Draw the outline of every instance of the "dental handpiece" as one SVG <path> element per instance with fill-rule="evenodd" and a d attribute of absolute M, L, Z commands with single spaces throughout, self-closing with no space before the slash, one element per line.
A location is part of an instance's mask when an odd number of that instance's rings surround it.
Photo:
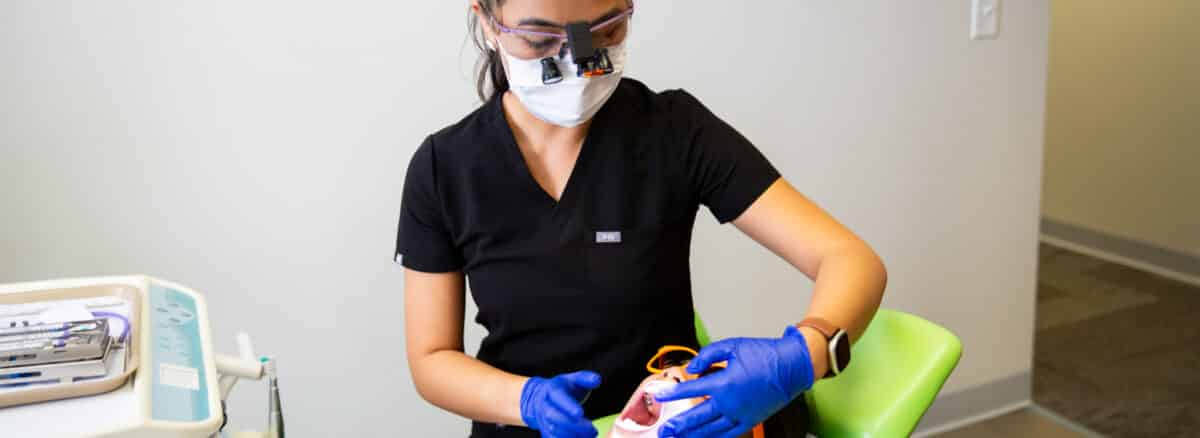
<path fill-rule="evenodd" d="M 262 361 L 269 381 L 269 390 L 268 437 L 273 438 L 285 438 L 284 423 L 281 406 L 276 371 L 276 360 L 272 357 L 262 357 L 260 360 Z"/>

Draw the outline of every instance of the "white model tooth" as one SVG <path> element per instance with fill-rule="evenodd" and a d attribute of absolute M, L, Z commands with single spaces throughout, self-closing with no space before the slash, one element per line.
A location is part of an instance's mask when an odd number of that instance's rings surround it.
<path fill-rule="evenodd" d="M 662 392 L 675 386 L 679 383 L 671 381 L 654 381 L 646 384 L 645 391 L 646 393 L 655 395 L 656 396 L 662 393 Z"/>

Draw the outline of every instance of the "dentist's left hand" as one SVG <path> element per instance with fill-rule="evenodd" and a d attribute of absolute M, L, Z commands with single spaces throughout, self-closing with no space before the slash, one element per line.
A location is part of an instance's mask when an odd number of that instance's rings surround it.
<path fill-rule="evenodd" d="M 599 375 L 589 370 L 560 375 L 549 379 L 537 377 L 530 378 L 523 387 L 520 404 L 521 417 L 528 427 L 541 432 L 543 438 L 594 438 L 599 433 L 592 423 L 585 418 L 581 403 L 590 391 L 599 386 L 601 380 Z"/>

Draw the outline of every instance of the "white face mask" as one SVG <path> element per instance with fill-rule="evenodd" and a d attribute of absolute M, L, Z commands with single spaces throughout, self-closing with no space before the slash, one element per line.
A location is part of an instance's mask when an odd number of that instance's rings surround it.
<path fill-rule="evenodd" d="M 528 111 L 543 121 L 565 127 L 574 127 L 592 118 L 616 90 L 622 76 L 626 58 L 624 43 L 608 48 L 608 54 L 614 72 L 603 76 L 585 78 L 577 75 L 578 66 L 574 63 L 572 55 L 554 59 L 564 79 L 559 83 L 547 85 L 542 82 L 543 68 L 539 59 L 524 60 L 513 57 L 500 45 L 499 51 L 506 61 L 507 67 L 506 71 L 511 91 L 524 105 Z"/>

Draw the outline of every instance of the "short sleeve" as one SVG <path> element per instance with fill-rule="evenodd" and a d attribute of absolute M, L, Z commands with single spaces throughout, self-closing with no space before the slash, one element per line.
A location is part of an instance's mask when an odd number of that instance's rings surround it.
<path fill-rule="evenodd" d="M 450 272 L 460 269 L 463 265 L 461 254 L 453 243 L 452 236 L 448 229 L 437 184 L 436 159 L 432 139 L 427 139 L 418 149 L 410 161 L 404 183 L 396 246 L 395 261 L 411 269 L 424 272 Z"/>
<path fill-rule="evenodd" d="M 780 173 L 751 142 L 714 114 L 689 93 L 681 90 L 677 92 L 676 114 L 686 118 L 681 122 L 688 134 L 687 172 L 692 191 L 701 204 L 706 205 L 719 222 L 725 223 L 736 219 L 780 177 Z"/>

